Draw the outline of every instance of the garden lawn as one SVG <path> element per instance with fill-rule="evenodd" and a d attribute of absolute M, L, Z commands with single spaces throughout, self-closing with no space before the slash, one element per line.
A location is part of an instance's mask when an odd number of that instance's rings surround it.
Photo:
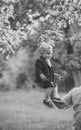
<path fill-rule="evenodd" d="M 73 113 L 72 108 L 65 110 L 59 110 L 55 105 L 54 108 L 49 108 L 45 106 L 42 102 L 44 96 L 44 92 L 43 91 L 35 90 L 17 90 L 19 91 L 4 92 L 0 92 L 0 130 L 73 130 L 71 129 L 73 118 Z"/>

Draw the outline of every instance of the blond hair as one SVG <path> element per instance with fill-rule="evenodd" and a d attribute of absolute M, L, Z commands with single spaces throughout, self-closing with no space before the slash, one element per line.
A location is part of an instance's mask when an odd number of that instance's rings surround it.
<path fill-rule="evenodd" d="M 40 54 L 44 54 L 42 53 L 47 52 L 49 51 L 52 52 L 53 51 L 53 47 L 50 45 L 46 43 L 43 43 L 43 45 L 42 43 L 38 49 Z"/>

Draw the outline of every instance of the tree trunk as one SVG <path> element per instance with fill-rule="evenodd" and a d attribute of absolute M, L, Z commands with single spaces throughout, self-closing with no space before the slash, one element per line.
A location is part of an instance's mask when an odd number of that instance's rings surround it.
<path fill-rule="evenodd" d="M 79 87 L 81 84 L 81 71 L 76 71 L 78 72 L 73 72 L 74 83 L 74 87 Z"/>

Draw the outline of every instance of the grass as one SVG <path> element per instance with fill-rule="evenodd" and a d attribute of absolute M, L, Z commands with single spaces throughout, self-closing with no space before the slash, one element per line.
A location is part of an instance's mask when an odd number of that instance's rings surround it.
<path fill-rule="evenodd" d="M 55 105 L 53 109 L 46 107 L 42 102 L 43 96 L 44 98 L 44 93 L 43 91 L 35 90 L 18 90 L 20 91 L 4 92 L 0 92 L 0 130 L 71 130 L 73 114 L 72 109 L 64 110 L 59 110 Z"/>

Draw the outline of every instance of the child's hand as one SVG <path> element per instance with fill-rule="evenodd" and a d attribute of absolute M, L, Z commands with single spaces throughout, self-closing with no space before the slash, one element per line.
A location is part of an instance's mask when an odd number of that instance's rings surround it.
<path fill-rule="evenodd" d="M 41 74 L 40 77 L 42 81 L 47 81 L 47 77 L 43 74 Z"/>

